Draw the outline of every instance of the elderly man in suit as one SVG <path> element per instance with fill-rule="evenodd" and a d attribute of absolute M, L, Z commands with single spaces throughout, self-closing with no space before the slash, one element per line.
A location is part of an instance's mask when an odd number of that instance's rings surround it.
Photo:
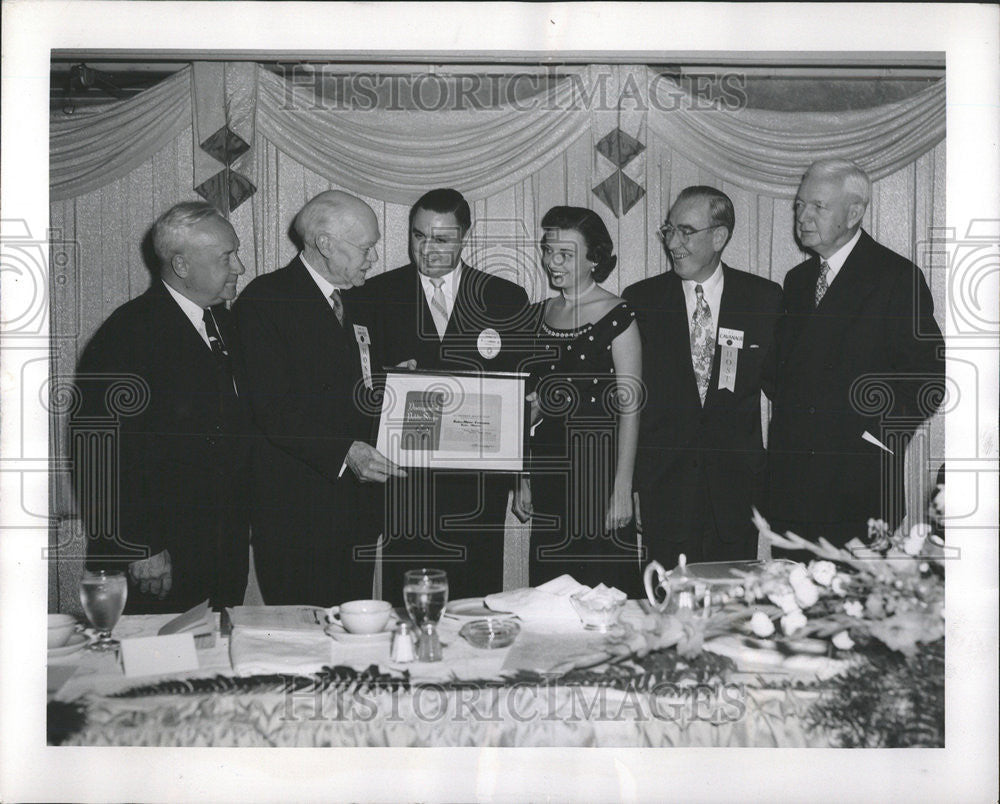
<path fill-rule="evenodd" d="M 156 221 L 152 234 L 160 273 L 146 292 L 118 308 L 100 327 L 80 358 L 77 381 L 82 403 L 72 417 L 77 495 L 89 540 L 90 563 L 128 565 L 129 612 L 180 611 L 209 597 L 215 607 L 242 603 L 247 577 L 249 464 L 251 428 L 240 379 L 232 374 L 237 343 L 225 302 L 235 298 L 237 278 L 245 271 L 237 253 L 240 243 L 231 225 L 215 208 L 201 201 L 175 204 Z M 88 417 L 107 420 L 116 401 L 116 383 L 119 392 L 131 385 L 134 395 L 119 413 L 117 488 L 94 489 L 89 485 L 106 467 L 98 453 L 100 439 L 82 437 Z M 118 494 L 118 526 L 115 532 L 103 518 Z M 146 558 L 128 561 L 137 552 L 146 552 Z"/>
<path fill-rule="evenodd" d="M 424 194 L 411 209 L 409 223 L 410 264 L 374 277 L 362 290 L 386 366 L 407 362 L 419 369 L 449 371 L 515 371 L 526 352 L 519 350 L 518 331 L 525 325 L 528 300 L 525 291 L 518 284 L 473 268 L 461 259 L 471 225 L 471 209 L 462 195 L 454 189 L 436 189 Z M 395 481 L 387 485 L 384 514 L 386 590 L 399 594 L 404 568 L 430 564 L 448 569 L 452 599 L 501 589 L 505 512 L 513 477 L 502 473 L 412 470 L 407 481 Z"/>
<path fill-rule="evenodd" d="M 866 520 L 881 517 L 894 527 L 903 517 L 903 457 L 908 439 L 942 397 L 944 368 L 943 339 L 934 318 L 931 294 L 920 270 L 910 261 L 874 241 L 860 226 L 872 192 L 870 179 L 856 164 L 840 160 L 821 160 L 809 167 L 800 184 L 795 201 L 795 232 L 799 243 L 814 255 L 788 272 L 784 284 L 784 315 L 778 334 L 777 386 L 769 439 L 769 515 L 776 530 L 791 530 L 813 540 L 822 536 L 838 546 L 866 533 Z"/>
<path fill-rule="evenodd" d="M 369 484 L 406 474 L 369 445 L 373 430 L 365 399 L 373 385 L 363 357 L 371 333 L 354 319 L 353 290 L 362 285 L 377 255 L 380 232 L 375 213 L 362 200 L 341 191 L 327 191 L 310 200 L 296 216 L 294 227 L 303 244 L 302 250 L 286 267 L 254 278 L 233 306 L 242 344 L 249 397 L 255 419 L 267 439 L 256 460 L 253 531 L 254 557 L 262 594 L 268 604 L 308 604 L 328 606 L 351 599 L 372 597 L 373 563 L 364 560 L 360 551 L 376 542 L 378 534 Z"/>
<path fill-rule="evenodd" d="M 709 186 L 691 186 L 680 192 L 658 234 L 669 254 L 673 270 L 631 285 L 622 295 L 635 308 L 643 345 L 643 375 L 647 394 L 640 422 L 640 445 L 636 474 L 643 537 L 652 557 L 671 567 L 684 552 L 689 562 L 756 558 L 756 530 L 751 521 L 753 504 L 761 504 L 766 459 L 762 442 L 760 399 L 781 307 L 781 289 L 776 283 L 726 265 L 721 257 L 736 224 L 732 201 L 722 192 Z"/>

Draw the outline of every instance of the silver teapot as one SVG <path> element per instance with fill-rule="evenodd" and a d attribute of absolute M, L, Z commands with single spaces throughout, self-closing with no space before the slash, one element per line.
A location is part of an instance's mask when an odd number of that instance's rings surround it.
<path fill-rule="evenodd" d="M 706 584 L 698 582 L 688 573 L 685 554 L 680 554 L 677 567 L 668 573 L 659 562 L 654 560 L 645 568 L 643 578 L 645 590 L 651 607 L 655 610 L 664 613 L 690 617 L 697 613 L 705 616 L 710 608 L 710 592 Z"/>

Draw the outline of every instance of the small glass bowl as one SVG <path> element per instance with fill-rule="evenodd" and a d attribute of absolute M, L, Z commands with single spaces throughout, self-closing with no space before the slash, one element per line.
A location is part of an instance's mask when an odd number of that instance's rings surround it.
<path fill-rule="evenodd" d="M 515 622 L 509 619 L 491 619 L 479 619 L 466 623 L 459 631 L 460 635 L 476 648 L 487 649 L 497 649 L 507 647 L 513 642 L 520 630 L 520 626 Z"/>
<path fill-rule="evenodd" d="M 618 621 L 626 601 L 623 599 L 615 601 L 585 601 L 576 595 L 570 596 L 570 601 L 584 625 L 585 630 L 603 632 L 609 631 Z"/>

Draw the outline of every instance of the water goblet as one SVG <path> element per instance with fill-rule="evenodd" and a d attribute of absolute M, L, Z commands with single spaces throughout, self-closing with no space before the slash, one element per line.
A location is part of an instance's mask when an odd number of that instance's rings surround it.
<path fill-rule="evenodd" d="M 448 597 L 448 583 L 446 573 L 442 570 L 422 568 L 414 570 L 409 570 L 404 573 L 404 604 L 419 633 L 418 655 L 422 660 L 435 661 L 440 659 L 440 645 L 436 629 L 437 624 L 442 617 Z"/>
<path fill-rule="evenodd" d="M 91 624 L 98 632 L 98 639 L 89 646 L 90 650 L 102 652 L 116 650 L 121 643 L 111 638 L 111 632 L 124 610 L 127 594 L 127 584 L 124 572 L 92 571 L 84 571 L 80 587 L 80 598 L 82 606 Z"/>

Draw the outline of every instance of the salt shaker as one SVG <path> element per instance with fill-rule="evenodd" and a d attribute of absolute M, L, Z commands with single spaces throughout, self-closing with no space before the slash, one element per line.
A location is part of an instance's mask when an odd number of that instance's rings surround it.
<path fill-rule="evenodd" d="M 415 660 L 414 637 L 409 624 L 404 621 L 400 621 L 394 633 L 391 646 L 391 660 L 398 663 L 408 663 Z"/>

